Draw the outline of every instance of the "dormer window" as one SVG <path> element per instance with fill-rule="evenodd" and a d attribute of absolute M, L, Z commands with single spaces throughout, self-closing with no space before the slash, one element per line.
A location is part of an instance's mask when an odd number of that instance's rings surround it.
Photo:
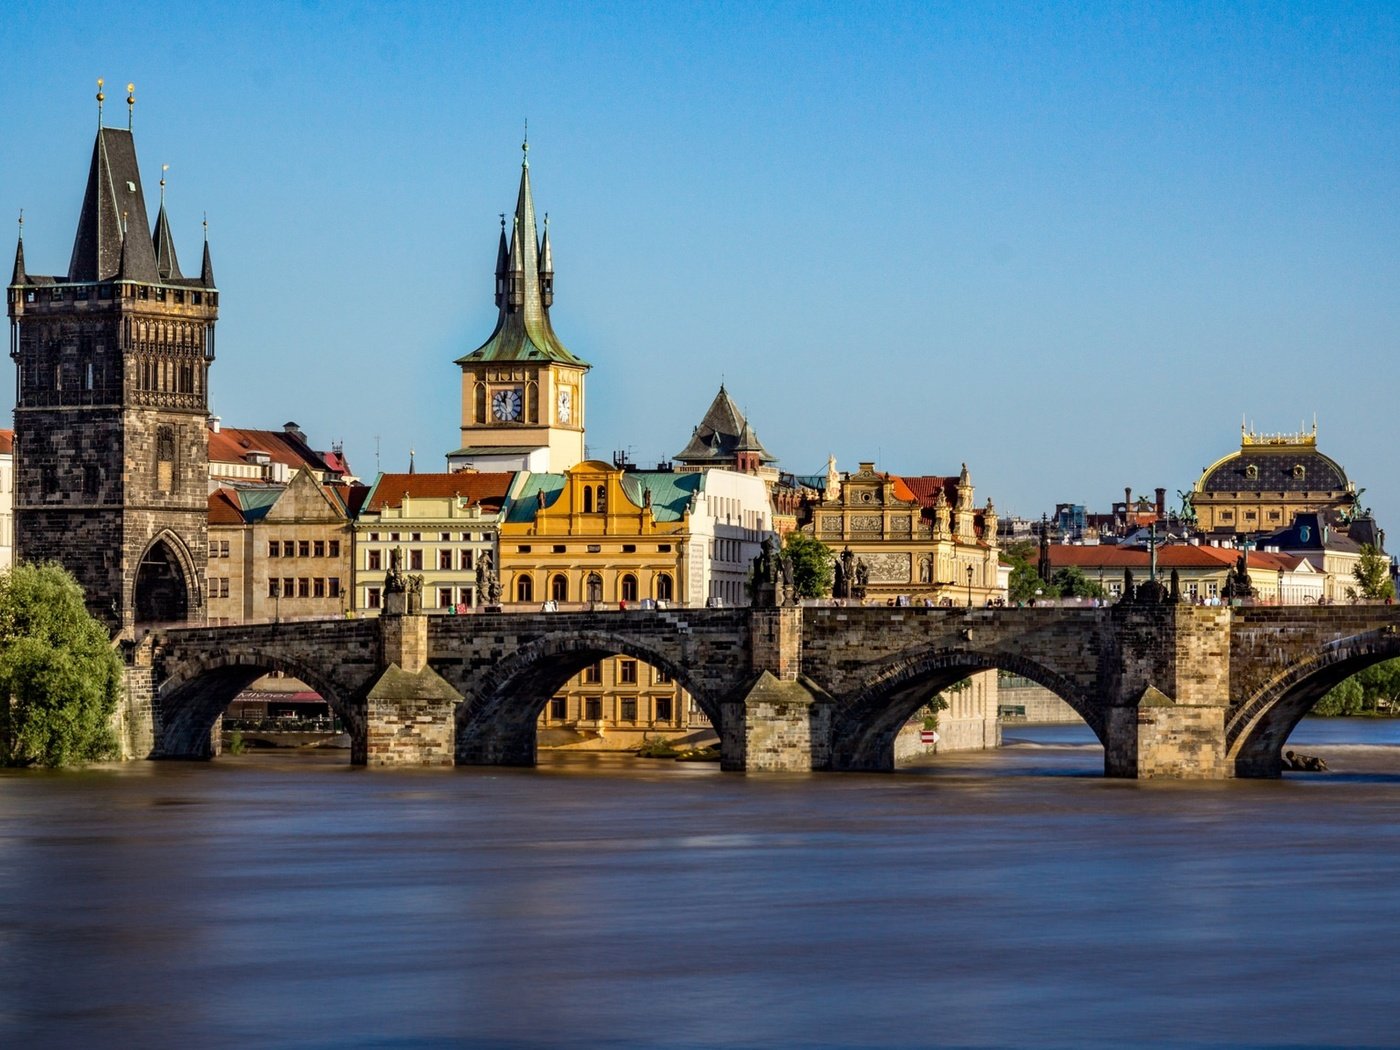
<path fill-rule="evenodd" d="M 1254 463 L 1246 466 L 1245 471 L 1245 475 L 1247 479 L 1257 479 L 1258 475 L 1258 467 Z"/>
<path fill-rule="evenodd" d="M 1292 476 L 1296 479 L 1303 479 L 1306 474 L 1306 470 L 1303 464 L 1295 464 L 1292 469 Z"/>

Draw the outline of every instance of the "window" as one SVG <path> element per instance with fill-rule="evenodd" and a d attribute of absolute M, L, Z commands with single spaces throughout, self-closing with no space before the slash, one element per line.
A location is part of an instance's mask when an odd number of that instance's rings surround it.
<path fill-rule="evenodd" d="M 662 573 L 657 575 L 656 584 L 656 596 L 658 600 L 670 602 L 673 598 L 673 586 L 672 577 L 666 573 Z"/>
<path fill-rule="evenodd" d="M 634 723 L 637 719 L 637 699 L 633 696 L 621 698 L 620 705 L 620 720 Z"/>
<path fill-rule="evenodd" d="M 657 668 L 655 671 L 654 681 L 658 684 L 668 684 L 673 681 L 672 676 L 664 670 Z"/>
<path fill-rule="evenodd" d="M 623 553 L 635 553 L 636 549 L 635 544 L 623 544 L 621 548 Z"/>
<path fill-rule="evenodd" d="M 594 572 L 589 574 L 586 583 L 586 600 L 590 602 L 602 602 L 602 578 L 598 573 Z"/>
<path fill-rule="evenodd" d="M 552 553 L 566 553 L 567 549 L 567 546 L 563 544 L 557 544 L 552 547 Z"/>
<path fill-rule="evenodd" d="M 551 578 L 550 589 L 550 598 L 556 602 L 567 601 L 567 578 L 562 574 L 556 574 Z"/>
<path fill-rule="evenodd" d="M 453 605 L 452 596 L 452 588 L 448 587 L 438 588 L 438 607 L 443 608 L 448 608 Z"/>
<path fill-rule="evenodd" d="M 583 493 L 583 513 L 593 513 L 593 489 L 589 486 L 585 486 Z"/>
<path fill-rule="evenodd" d="M 216 597 L 223 598 L 229 598 L 229 578 L 220 578 L 219 583 L 219 591 Z"/>
<path fill-rule="evenodd" d="M 377 609 L 381 607 L 381 589 L 377 587 L 372 587 L 367 589 L 366 594 L 366 607 L 372 609 Z"/>
<path fill-rule="evenodd" d="M 377 549 L 372 549 L 367 551 L 366 568 L 371 571 L 380 570 L 382 567 L 382 552 Z"/>
<path fill-rule="evenodd" d="M 310 542 L 306 540 L 303 540 L 298 542 L 298 555 L 303 558 L 310 557 L 311 549 Z"/>
<path fill-rule="evenodd" d="M 327 580 L 327 584 L 328 596 L 332 598 L 339 598 L 341 593 L 340 585 L 340 581 L 338 577 L 332 577 Z"/>
<path fill-rule="evenodd" d="M 529 602 L 533 601 L 533 581 L 531 576 L 527 575 L 522 575 L 517 577 L 516 582 L 516 600 L 519 602 Z"/>
<path fill-rule="evenodd" d="M 657 697 L 654 702 L 655 714 L 655 720 L 665 722 L 671 721 L 673 717 L 673 698 L 669 697 Z"/>
<path fill-rule="evenodd" d="M 270 540 L 268 543 L 268 558 L 277 558 L 280 554 L 280 543 L 276 540 Z"/>
<path fill-rule="evenodd" d="M 637 580 L 635 576 L 631 574 L 626 574 L 621 578 L 620 589 L 620 597 L 622 601 L 633 602 L 637 601 Z"/>
<path fill-rule="evenodd" d="M 459 603 L 468 608 L 474 607 L 474 600 L 473 589 L 469 587 L 464 587 L 459 590 Z"/>
<path fill-rule="evenodd" d="M 325 578 L 318 577 L 312 579 L 312 596 L 316 598 L 324 598 L 326 595 L 326 582 Z"/>
<path fill-rule="evenodd" d="M 517 547 L 517 553 L 530 553 L 532 549 L 530 545 L 521 545 Z"/>
<path fill-rule="evenodd" d="M 297 585 L 297 598 L 307 598 L 311 596 L 310 578 L 298 578 Z"/>
<path fill-rule="evenodd" d="M 439 534 L 439 542 L 449 542 L 451 539 L 451 533 L 444 532 Z"/>
<path fill-rule="evenodd" d="M 672 544 L 658 544 L 658 552 L 665 553 L 671 552 L 672 548 Z"/>
<path fill-rule="evenodd" d="M 224 540 L 219 541 L 219 556 L 222 558 L 230 558 L 230 540 Z"/>
<path fill-rule="evenodd" d="M 604 485 L 597 485 L 596 508 L 599 514 L 606 512 L 606 489 Z"/>
<path fill-rule="evenodd" d="M 565 697 L 561 696 L 554 696 L 550 702 L 550 719 L 555 720 L 565 720 L 567 716 L 567 702 Z"/>
<path fill-rule="evenodd" d="M 415 548 L 409 551 L 409 569 L 419 571 L 423 570 L 423 550 Z"/>
<path fill-rule="evenodd" d="M 292 578 L 282 578 L 281 585 L 281 596 L 291 598 L 295 593 L 295 580 Z"/>
<path fill-rule="evenodd" d="M 451 570 L 453 563 L 452 551 L 448 549 L 440 549 L 438 552 L 438 568 L 441 570 Z"/>
<path fill-rule="evenodd" d="M 595 663 L 585 668 L 583 678 L 584 682 L 588 684 L 596 684 L 601 682 L 602 678 L 602 670 L 601 663 Z"/>
<path fill-rule="evenodd" d="M 321 558 L 325 556 L 325 541 L 318 540 L 313 542 L 313 557 Z"/>
<path fill-rule="evenodd" d="M 586 698 L 584 702 L 585 708 L 585 719 L 594 721 L 601 720 L 602 716 L 602 711 L 601 698 Z"/>
<path fill-rule="evenodd" d="M 626 684 L 636 684 L 638 679 L 637 676 L 637 661 L 629 659 L 619 660 L 619 682 Z"/>
<path fill-rule="evenodd" d="M 268 596 L 276 598 L 280 596 L 280 582 L 278 578 L 269 578 Z"/>
<path fill-rule="evenodd" d="M 157 490 L 163 493 L 170 494 L 176 490 L 175 460 L 175 438 L 173 428 L 166 426 L 158 428 L 156 442 Z"/>
<path fill-rule="evenodd" d="M 463 549 L 459 551 L 459 569 L 463 571 L 470 571 L 473 567 L 473 551 L 469 549 Z"/>
<path fill-rule="evenodd" d="M 332 558 L 340 558 L 340 540 L 330 540 L 328 544 L 328 556 Z"/>

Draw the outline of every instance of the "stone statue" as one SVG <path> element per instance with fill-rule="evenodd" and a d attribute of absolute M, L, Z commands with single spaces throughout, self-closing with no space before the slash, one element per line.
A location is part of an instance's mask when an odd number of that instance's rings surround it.
<path fill-rule="evenodd" d="M 780 581 L 782 570 L 779 557 L 775 555 L 772 536 L 765 536 L 761 545 L 761 553 L 754 558 L 752 575 L 753 583 L 753 605 L 764 608 L 776 607 L 781 601 Z"/>
<path fill-rule="evenodd" d="M 499 606 L 501 597 L 501 587 L 498 575 L 495 570 L 493 557 L 489 551 L 484 551 L 478 561 L 476 570 L 477 592 L 479 599 L 483 599 L 487 606 Z"/>
<path fill-rule="evenodd" d="M 924 584 L 928 584 L 932 582 L 932 572 L 933 560 L 931 555 L 926 554 L 920 561 L 920 582 Z"/>
<path fill-rule="evenodd" d="M 793 562 L 791 556 L 787 554 L 780 554 L 777 559 L 781 572 L 783 593 L 782 604 L 790 606 L 798 604 L 797 592 L 795 583 Z"/>
<path fill-rule="evenodd" d="M 402 566 L 402 549 L 393 547 L 390 552 L 390 566 L 386 575 L 383 610 L 383 615 L 419 615 L 422 611 L 422 599 L 423 577 L 417 574 L 409 575 L 404 572 Z"/>

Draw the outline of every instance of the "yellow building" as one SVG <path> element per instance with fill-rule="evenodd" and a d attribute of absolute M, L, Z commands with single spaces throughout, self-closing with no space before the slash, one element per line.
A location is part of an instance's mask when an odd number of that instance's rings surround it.
<path fill-rule="evenodd" d="M 601 461 L 586 461 L 561 474 L 520 474 L 500 528 L 499 574 L 506 610 L 630 608 L 692 604 L 687 563 L 692 507 L 704 489 L 706 474 L 626 471 Z M 639 744 L 648 736 L 673 737 L 709 727 L 686 693 L 661 670 L 627 657 L 609 657 L 564 683 L 540 716 L 542 742 L 621 750 Z"/>
<path fill-rule="evenodd" d="M 1348 518 L 1356 513 L 1357 492 L 1342 466 L 1317 450 L 1317 429 L 1315 424 L 1310 432 L 1302 431 L 1292 434 L 1262 435 L 1241 427 L 1241 447 L 1204 470 L 1189 495 L 1199 529 L 1206 533 L 1247 533 L 1270 532 L 1288 527 L 1298 513 L 1332 510 Z"/>

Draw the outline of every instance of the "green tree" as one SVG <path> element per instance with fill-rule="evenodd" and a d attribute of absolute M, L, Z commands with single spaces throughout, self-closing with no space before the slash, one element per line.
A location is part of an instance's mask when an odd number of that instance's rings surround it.
<path fill-rule="evenodd" d="M 60 766 L 109 757 L 116 749 L 110 721 L 121 689 L 121 662 L 111 646 L 106 629 L 86 612 L 81 587 L 60 565 L 50 563 L 38 566 L 21 564 L 0 576 L 0 764 Z"/>
<path fill-rule="evenodd" d="M 1051 578 L 1051 583 L 1060 596 L 1097 598 L 1105 596 L 1105 590 L 1098 582 L 1087 577 L 1078 566 L 1069 566 L 1055 571 Z"/>
<path fill-rule="evenodd" d="M 1358 585 L 1356 589 L 1347 588 L 1350 594 L 1372 600 L 1393 598 L 1395 594 L 1394 584 L 1390 574 L 1390 561 L 1376 546 L 1369 544 L 1362 544 L 1359 558 L 1353 569 L 1353 575 Z"/>
<path fill-rule="evenodd" d="M 810 535 L 795 530 L 787 533 L 782 550 L 792 560 L 794 583 L 799 597 L 810 598 L 824 597 L 830 594 L 834 575 L 834 554 L 828 546 Z"/>
<path fill-rule="evenodd" d="M 1047 583 L 1041 579 L 1034 564 L 1025 562 L 1014 562 L 1008 583 L 1008 592 L 1009 600 L 1014 603 L 1025 603 L 1040 597 L 1058 597 L 1059 593 L 1054 583 Z"/>

